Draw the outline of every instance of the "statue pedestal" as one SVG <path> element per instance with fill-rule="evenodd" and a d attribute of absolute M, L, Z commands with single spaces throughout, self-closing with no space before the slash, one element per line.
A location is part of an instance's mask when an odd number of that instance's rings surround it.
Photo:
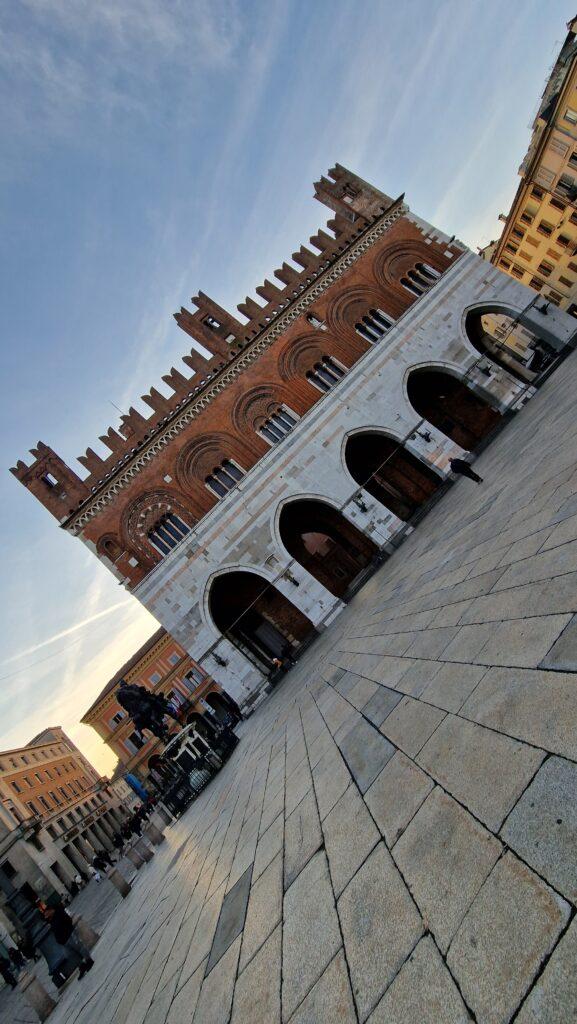
<path fill-rule="evenodd" d="M 113 868 L 108 872 L 107 877 L 121 894 L 122 898 L 126 898 L 131 891 L 131 886 L 130 884 L 117 868 Z"/>
<path fill-rule="evenodd" d="M 160 845 L 165 839 L 164 832 L 151 822 L 150 822 L 145 830 L 145 836 L 155 845 Z"/>
<path fill-rule="evenodd" d="M 150 848 L 146 843 L 143 838 L 139 838 L 136 842 L 134 848 L 143 859 L 146 863 L 153 859 L 153 852 Z"/>
<path fill-rule="evenodd" d="M 79 915 L 73 918 L 76 931 L 77 931 L 78 936 L 87 949 L 92 950 L 101 936 Z"/>
<path fill-rule="evenodd" d="M 35 976 L 25 970 L 22 971 L 18 980 L 18 988 L 23 995 L 27 1003 L 33 1008 L 41 1022 L 46 1020 L 57 1004 L 52 998 L 40 982 Z"/>
<path fill-rule="evenodd" d="M 145 861 L 143 857 L 139 853 L 135 847 L 133 847 L 128 850 L 126 854 L 127 858 L 131 861 L 137 870 L 138 870 L 144 865 Z"/>

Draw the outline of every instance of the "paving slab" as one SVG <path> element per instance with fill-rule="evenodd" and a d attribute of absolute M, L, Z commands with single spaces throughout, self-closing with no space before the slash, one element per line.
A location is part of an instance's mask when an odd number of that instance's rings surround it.
<path fill-rule="evenodd" d="M 335 896 L 338 897 L 372 849 L 381 838 L 364 801 L 353 783 L 346 791 L 322 823 L 322 827 Z"/>
<path fill-rule="evenodd" d="M 235 988 L 232 1014 L 230 1024 L 281 1024 L 281 929 L 279 925 L 262 946 L 245 969 L 240 972 Z"/>
<path fill-rule="evenodd" d="M 402 700 L 381 725 L 380 730 L 394 745 L 411 757 L 415 757 L 438 727 L 445 717 L 445 712 L 437 708 L 408 696 L 404 696 Z"/>
<path fill-rule="evenodd" d="M 450 793 L 466 805 L 469 810 L 493 831 L 497 831 L 541 764 L 545 754 L 541 751 L 449 713 L 417 757 L 417 762 Z"/>
<path fill-rule="evenodd" d="M 573 759 L 577 759 L 577 703 L 575 699 L 575 674 L 552 671 L 490 668 L 461 710 L 461 715 L 554 753 Z"/>
<path fill-rule="evenodd" d="M 424 919 L 435 937 L 442 952 L 446 953 L 451 940 L 470 905 L 502 852 L 502 844 L 451 797 L 437 787 L 430 794 L 417 812 L 392 850 L 393 857 L 413 895 Z"/>
<path fill-rule="evenodd" d="M 500 833 L 505 842 L 553 886 L 573 903 L 577 903 L 577 764 L 557 757 L 551 757 L 545 762 L 508 817 Z"/>
<path fill-rule="evenodd" d="M 358 1024 L 344 956 L 342 950 L 334 958 L 291 1018 L 289 1024 L 318 1024 L 322 1021 L 328 1024 Z"/>
<path fill-rule="evenodd" d="M 433 781 L 407 757 L 398 750 L 377 777 L 365 795 L 365 801 L 389 848 L 394 844 L 434 786 Z"/>
<path fill-rule="evenodd" d="M 511 853 L 507 853 L 496 865 L 466 915 L 449 949 L 447 963 L 455 977 L 466 1001 L 479 1019 L 490 1024 L 500 1024 L 509 1020 L 527 993 L 544 959 L 550 953 L 569 918 L 570 906 Z"/>
<path fill-rule="evenodd" d="M 346 956 L 349 965 L 354 996 L 361 1023 L 366 1019 L 424 932 L 424 925 L 407 888 L 383 843 L 380 843 L 353 878 L 338 901 L 338 911 L 344 938 Z"/>
<path fill-rule="evenodd" d="M 319 851 L 307 865 L 284 895 L 282 1019 L 288 1020 L 319 978 L 340 947 L 341 940 L 326 856 L 323 851 Z"/>
<path fill-rule="evenodd" d="M 369 1019 L 368 1024 L 468 1024 L 472 1019 L 449 971 L 430 937 L 424 937 L 410 955 Z"/>
<path fill-rule="evenodd" d="M 284 887 L 288 888 L 322 844 L 323 840 L 317 807 L 314 793 L 311 788 L 307 794 L 286 821 L 285 830 Z"/>
<path fill-rule="evenodd" d="M 241 971 L 260 948 L 264 942 L 280 922 L 282 914 L 283 890 L 283 866 L 282 855 L 278 854 L 251 887 L 244 928 L 239 966 Z"/>
<path fill-rule="evenodd" d="M 360 717 L 339 739 L 339 747 L 342 755 L 357 785 L 363 794 L 366 791 L 387 762 L 394 754 L 396 748 L 371 725 Z"/>
<path fill-rule="evenodd" d="M 527 997 L 516 1019 L 516 1024 L 569 1024 L 577 1019 L 577 972 L 575 968 L 577 961 L 577 921 L 574 920 L 565 934 L 560 940 L 542 974 Z"/>
<path fill-rule="evenodd" d="M 372 724 L 378 728 L 402 698 L 402 695 L 386 687 L 375 684 L 378 687 L 371 697 L 362 707 L 362 712 L 365 717 L 369 719 Z"/>

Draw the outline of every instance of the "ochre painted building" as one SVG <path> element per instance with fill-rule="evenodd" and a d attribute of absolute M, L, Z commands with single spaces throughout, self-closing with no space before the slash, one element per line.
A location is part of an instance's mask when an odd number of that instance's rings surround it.
<path fill-rule="evenodd" d="M 60 727 L 47 728 L 25 746 L 0 752 L 0 869 L 13 886 L 32 896 L 46 896 L 55 891 L 62 893 L 69 889 L 75 874 L 79 871 L 87 878 L 89 866 L 97 851 L 113 849 L 113 837 L 126 817 L 119 800 L 109 789 L 107 779 L 102 778 Z"/>
<path fill-rule="evenodd" d="M 149 734 L 144 744 L 136 732 L 132 720 L 116 700 L 116 694 L 121 680 L 144 687 L 175 701 L 186 710 L 186 718 L 193 714 L 203 714 L 207 705 L 211 710 L 218 711 L 221 699 L 221 688 L 184 650 L 164 629 L 160 628 L 108 682 L 96 700 L 82 718 L 82 722 L 92 727 L 116 755 L 123 770 L 145 778 L 148 773 L 147 762 L 152 753 L 162 748 L 161 742 Z"/>
<path fill-rule="evenodd" d="M 546 84 L 533 125 L 528 151 L 519 169 L 521 180 L 508 215 L 502 217 L 504 225 L 500 239 L 487 247 L 483 256 L 507 273 L 540 293 L 546 301 L 567 310 L 572 316 L 577 316 L 577 17 L 568 23 L 568 33 Z"/>
<path fill-rule="evenodd" d="M 533 293 L 412 212 L 403 197 L 391 198 L 338 164 L 315 185 L 315 197 L 333 212 L 327 226 L 302 247 L 256 290 L 261 302 L 247 297 L 234 316 L 200 292 L 194 299 L 194 313 L 183 308 L 175 317 L 180 328 L 213 355 L 205 361 L 194 346 L 183 359 L 192 376 L 173 367 L 163 379 L 172 392 L 167 399 L 154 388 L 143 399 L 153 412 L 146 418 L 133 407 L 101 437 L 109 452 L 101 457 L 90 448 L 80 459 L 86 475 L 74 472 L 48 445 L 37 444 L 30 466 L 19 460 L 12 472 L 72 535 L 79 537 L 197 663 L 204 665 L 245 709 L 259 698 L 279 663 L 290 661 L 330 623 L 368 574 L 407 533 L 447 480 L 450 458 L 472 451 L 534 394 L 531 360 L 543 345 L 556 354 L 572 343 L 576 322 L 554 306 L 546 316 L 536 306 Z M 514 318 L 524 332 L 523 351 L 505 352 L 484 327 L 485 316 Z"/>

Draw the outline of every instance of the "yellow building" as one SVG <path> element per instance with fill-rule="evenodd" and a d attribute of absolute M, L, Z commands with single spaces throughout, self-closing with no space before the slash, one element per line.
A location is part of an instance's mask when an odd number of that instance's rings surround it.
<path fill-rule="evenodd" d="M 530 145 L 519 170 L 521 181 L 508 215 L 500 218 L 505 222 L 499 242 L 491 243 L 481 254 L 493 264 L 542 294 L 547 303 L 551 302 L 577 317 L 577 16 L 568 23 L 568 33 L 546 85 L 532 129 Z"/>

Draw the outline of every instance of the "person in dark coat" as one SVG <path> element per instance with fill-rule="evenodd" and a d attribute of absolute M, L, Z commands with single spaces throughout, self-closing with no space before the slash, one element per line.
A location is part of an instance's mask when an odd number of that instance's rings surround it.
<path fill-rule="evenodd" d="M 55 940 L 66 949 L 68 953 L 80 959 L 79 978 L 83 977 L 85 973 L 91 969 L 94 963 L 89 951 L 76 932 L 73 921 L 62 903 L 58 902 L 55 906 L 48 907 L 43 911 L 43 915 L 48 922 Z"/>
<path fill-rule="evenodd" d="M 16 988 L 17 982 L 12 970 L 12 966 L 10 962 L 7 958 L 0 956 L 0 975 L 3 979 L 12 989 Z"/>
<path fill-rule="evenodd" d="M 469 478 L 477 483 L 482 483 L 484 479 L 474 472 L 469 463 L 464 460 L 457 458 L 450 459 L 451 470 L 455 473 Z"/>
<path fill-rule="evenodd" d="M 21 951 L 16 947 L 11 947 L 8 951 L 8 955 L 13 966 L 18 972 L 22 970 L 25 966 L 25 959 Z"/>

